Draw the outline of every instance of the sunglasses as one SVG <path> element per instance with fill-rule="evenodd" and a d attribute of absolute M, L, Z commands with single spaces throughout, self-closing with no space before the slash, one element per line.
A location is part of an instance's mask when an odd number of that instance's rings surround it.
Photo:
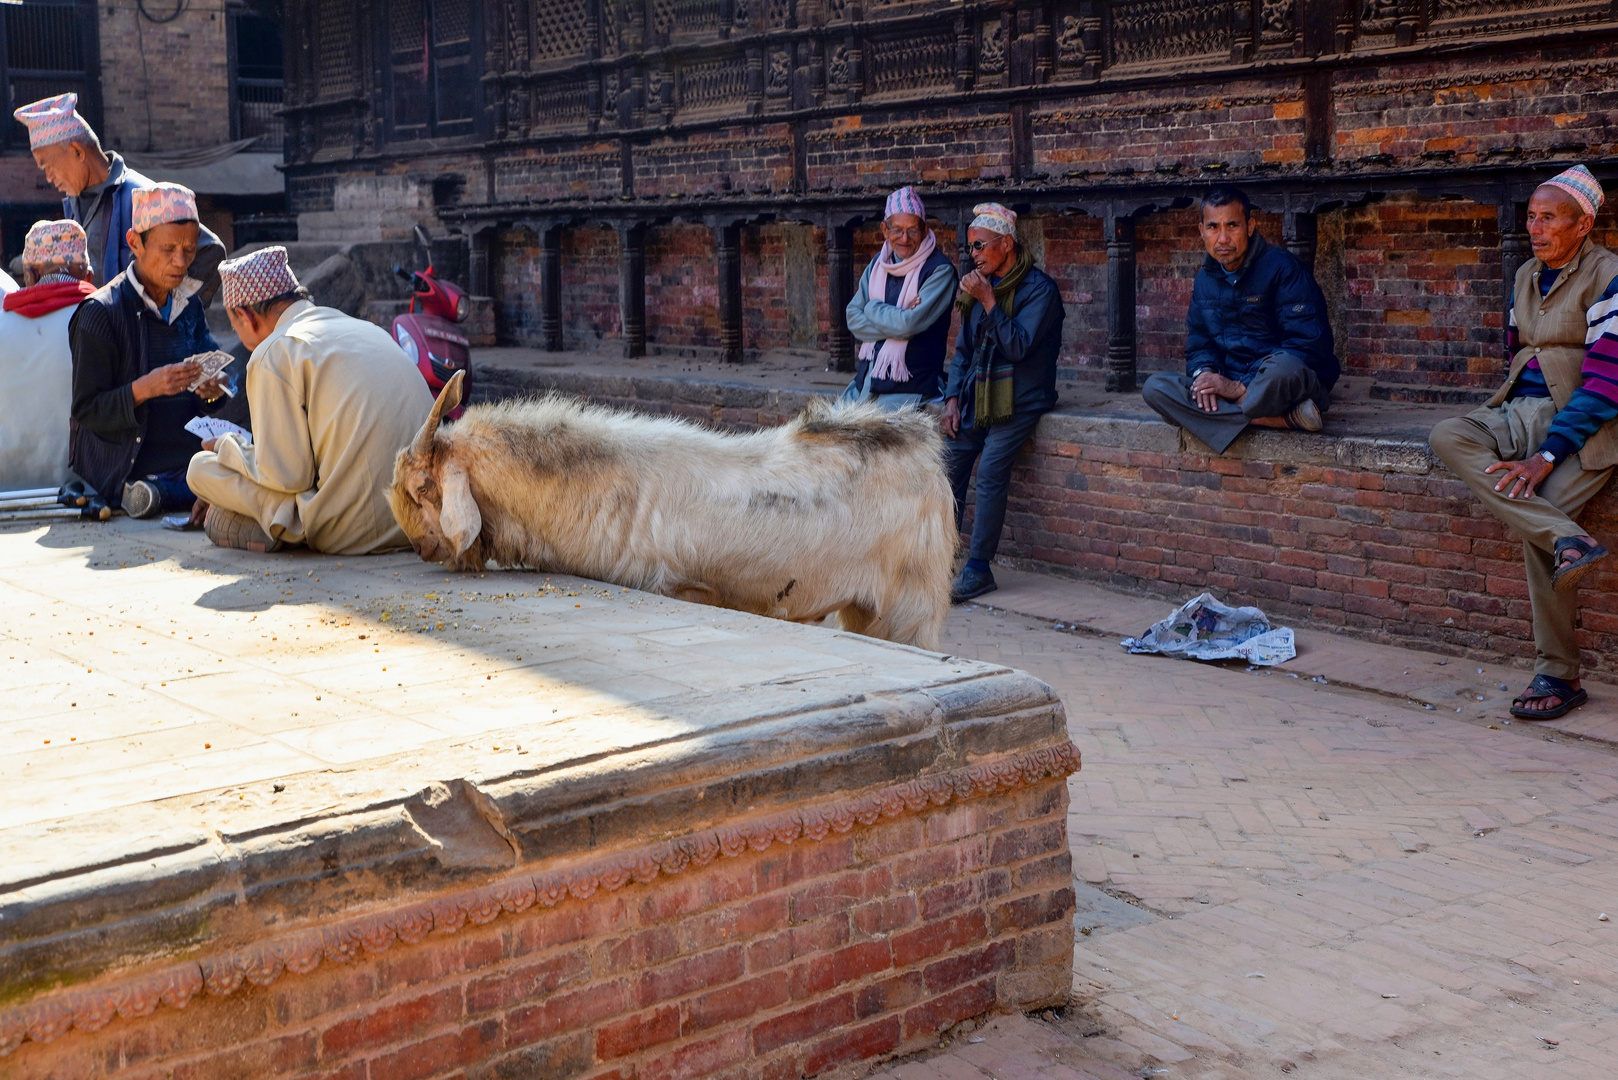
<path fill-rule="evenodd" d="M 984 241 L 981 240 L 968 242 L 968 250 L 975 254 L 994 244 L 998 243 L 1006 237 L 998 237 L 992 240 Z"/>

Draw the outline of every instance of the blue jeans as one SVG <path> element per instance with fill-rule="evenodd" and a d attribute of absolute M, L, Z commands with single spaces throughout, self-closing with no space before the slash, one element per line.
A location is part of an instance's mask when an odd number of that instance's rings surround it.
<path fill-rule="evenodd" d="M 1044 412 L 1018 413 L 1009 419 L 983 428 L 971 427 L 969 419 L 964 420 L 957 436 L 946 441 L 946 465 L 956 504 L 957 530 L 961 525 L 967 488 L 975 463 L 977 470 L 974 526 L 968 554 L 970 558 L 992 561 L 997 550 L 1006 514 L 1011 470 L 1017 456 Z"/>
<path fill-rule="evenodd" d="M 144 480 L 154 485 L 159 493 L 160 513 L 191 511 L 196 498 L 189 487 L 186 480 L 187 468 L 183 467 L 172 471 L 133 478 L 139 480 Z"/>

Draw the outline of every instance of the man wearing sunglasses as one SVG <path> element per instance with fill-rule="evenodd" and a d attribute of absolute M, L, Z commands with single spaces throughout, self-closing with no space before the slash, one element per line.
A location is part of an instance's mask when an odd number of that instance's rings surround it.
<path fill-rule="evenodd" d="M 884 245 L 860 278 L 859 286 L 846 311 L 848 329 L 860 344 L 855 377 L 841 397 L 845 401 L 870 400 L 892 410 L 938 399 L 950 326 L 950 302 L 956 291 L 957 274 L 926 223 L 924 205 L 912 186 L 893 191 L 886 202 L 883 226 Z"/>
<path fill-rule="evenodd" d="M 1065 310 L 1055 282 L 1034 265 L 1030 254 L 1016 239 L 1016 213 L 998 203 L 977 204 L 968 233 L 968 247 L 976 269 L 961 279 L 958 305 L 963 321 L 950 365 L 941 428 L 946 441 L 946 462 L 955 496 L 959 528 L 969 479 L 977 465 L 975 514 L 968 559 L 952 586 L 952 601 L 960 603 L 998 588 L 990 569 L 1004 525 L 1012 464 L 1038 422 L 1056 403 L 1055 376 Z"/>

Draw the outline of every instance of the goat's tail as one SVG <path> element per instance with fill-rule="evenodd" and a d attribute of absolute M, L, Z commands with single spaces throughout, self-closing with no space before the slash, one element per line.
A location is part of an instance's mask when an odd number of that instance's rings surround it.
<path fill-rule="evenodd" d="M 929 456 L 942 457 L 942 442 L 936 419 L 918 408 L 888 410 L 871 403 L 846 404 L 830 398 L 815 398 L 808 403 L 791 423 L 795 436 L 809 440 L 821 440 L 853 447 L 864 453 L 878 452 L 899 453 L 920 451 Z"/>

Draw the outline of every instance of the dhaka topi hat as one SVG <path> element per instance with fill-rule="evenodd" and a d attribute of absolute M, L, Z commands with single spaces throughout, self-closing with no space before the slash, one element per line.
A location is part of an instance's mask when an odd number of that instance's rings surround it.
<path fill-rule="evenodd" d="M 76 111 L 77 93 L 65 93 L 28 104 L 15 110 L 13 116 L 28 129 L 31 151 L 50 145 L 78 140 L 94 140 L 94 133 L 88 124 Z"/>
<path fill-rule="evenodd" d="M 1583 164 L 1573 167 L 1557 175 L 1541 186 L 1558 188 L 1571 196 L 1585 214 L 1594 216 L 1604 203 L 1604 192 L 1599 182 Z"/>
<path fill-rule="evenodd" d="M 50 273 L 84 271 L 88 266 L 86 233 L 83 228 L 73 220 L 37 221 L 26 234 L 22 257 L 24 265 L 42 275 Z"/>
<path fill-rule="evenodd" d="M 907 185 L 891 193 L 887 198 L 884 213 L 884 220 L 892 218 L 895 214 L 909 214 L 925 220 L 926 214 L 923 203 L 913 187 Z"/>
<path fill-rule="evenodd" d="M 299 288 L 299 284 L 288 264 L 286 247 L 271 246 L 256 250 L 239 258 L 224 261 L 219 266 L 222 287 L 221 300 L 226 309 L 247 308 L 285 295 Z"/>
<path fill-rule="evenodd" d="M 1002 235 L 1014 236 L 1016 231 L 1015 226 L 1018 214 L 1001 204 L 991 202 L 978 204 L 973 208 L 974 218 L 969 227 L 988 230 Z"/>
<path fill-rule="evenodd" d="M 159 225 L 174 223 L 199 221 L 194 193 L 186 187 L 171 183 L 160 183 L 151 187 L 135 189 L 132 193 L 132 228 L 137 233 L 143 233 Z"/>

